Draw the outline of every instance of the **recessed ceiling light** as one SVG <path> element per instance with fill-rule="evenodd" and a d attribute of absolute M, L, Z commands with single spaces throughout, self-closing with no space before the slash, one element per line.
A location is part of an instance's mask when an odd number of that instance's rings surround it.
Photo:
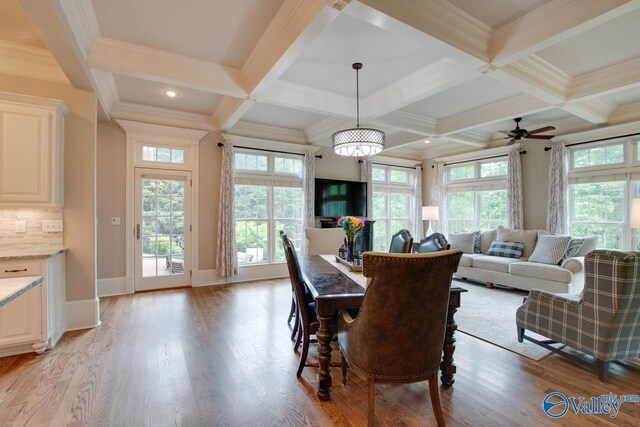
<path fill-rule="evenodd" d="M 429 139 L 427 139 L 423 142 L 426 144 L 430 143 L 432 141 Z"/>
<path fill-rule="evenodd" d="M 167 97 L 174 98 L 178 96 L 179 94 L 178 92 L 172 89 L 165 89 L 167 90 L 163 90 L 163 92 Z"/>

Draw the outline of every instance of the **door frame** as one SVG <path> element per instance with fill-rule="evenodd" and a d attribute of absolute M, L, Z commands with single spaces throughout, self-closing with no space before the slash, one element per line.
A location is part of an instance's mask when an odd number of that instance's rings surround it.
<path fill-rule="evenodd" d="M 135 169 L 135 181 L 136 183 L 134 195 L 135 204 L 137 205 L 134 211 L 134 217 L 136 226 L 142 226 L 142 212 L 141 208 L 142 198 L 142 181 L 144 178 L 161 179 L 184 178 L 185 187 L 184 196 L 184 218 L 183 233 L 185 244 L 185 249 L 183 257 L 184 263 L 184 274 L 181 276 L 184 281 L 177 284 L 160 285 L 157 287 L 142 287 L 138 280 L 144 280 L 143 269 L 142 265 L 143 261 L 143 256 L 141 242 L 137 235 L 138 231 L 136 229 L 136 237 L 134 240 L 134 291 L 148 291 L 165 289 L 187 285 L 192 285 L 193 280 L 191 272 L 192 272 L 193 258 L 191 252 L 192 248 L 191 241 L 193 237 L 192 228 L 192 222 L 193 214 L 191 211 L 191 200 L 193 193 L 191 185 L 192 179 L 190 171 L 182 170 L 172 170 L 152 168 L 143 168 L 139 167 Z M 146 278 L 150 280 L 154 277 L 160 281 L 163 277 L 165 282 L 173 282 L 166 276 L 155 276 Z M 140 212 L 140 218 L 137 217 Z M 172 275 L 168 277 L 176 277 Z"/>
<path fill-rule="evenodd" d="M 199 274 L 199 225 L 199 142 L 209 131 L 181 128 L 117 119 L 116 121 L 126 132 L 126 162 L 125 181 L 126 189 L 125 246 L 126 294 L 133 294 L 135 287 L 134 281 L 135 235 L 135 200 L 134 196 L 135 182 L 135 167 L 142 167 L 147 169 L 174 170 L 191 171 L 191 222 L 192 226 L 191 249 L 191 269 L 192 275 L 191 286 L 196 286 L 200 283 Z M 167 147 L 181 148 L 185 150 L 185 160 L 183 164 L 152 162 L 142 160 L 142 145 L 156 145 Z"/>

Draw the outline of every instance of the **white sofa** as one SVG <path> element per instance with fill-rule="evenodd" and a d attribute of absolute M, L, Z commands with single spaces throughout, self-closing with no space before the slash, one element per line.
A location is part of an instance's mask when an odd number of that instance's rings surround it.
<path fill-rule="evenodd" d="M 511 258 L 492 256 L 486 254 L 497 233 L 493 231 L 482 233 L 481 240 L 480 253 L 464 253 L 454 277 L 485 283 L 489 285 L 498 284 L 524 290 L 540 289 L 555 293 L 564 293 L 579 294 L 582 290 L 584 282 L 584 255 L 594 249 L 596 243 L 595 238 L 587 238 L 575 257 L 566 259 L 561 265 L 553 265 L 529 262 L 528 257 L 533 251 L 533 247 L 526 248 L 521 258 Z M 513 241 L 520 241 L 512 238 Z"/>

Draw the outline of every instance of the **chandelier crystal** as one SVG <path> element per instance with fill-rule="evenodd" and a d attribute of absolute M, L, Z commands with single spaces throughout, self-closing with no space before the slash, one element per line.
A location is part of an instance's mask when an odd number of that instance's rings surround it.
<path fill-rule="evenodd" d="M 357 110 L 357 120 L 356 127 L 342 130 L 334 133 L 332 136 L 332 145 L 335 153 L 344 157 L 372 157 L 380 153 L 384 149 L 385 133 L 379 130 L 370 128 L 361 128 L 359 121 L 359 87 L 358 72 L 364 66 L 360 63 L 355 63 L 351 65 L 356 72 L 356 88 Z"/>

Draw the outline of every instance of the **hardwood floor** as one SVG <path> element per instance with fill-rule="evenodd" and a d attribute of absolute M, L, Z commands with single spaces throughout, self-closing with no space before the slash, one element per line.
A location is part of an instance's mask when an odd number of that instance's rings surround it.
<path fill-rule="evenodd" d="M 0 359 L 0 423 L 4 426 L 40 425 L 109 426 L 212 426 L 241 425 L 272 426 L 366 426 L 367 383 L 350 371 L 347 387 L 341 385 L 339 367 L 333 370 L 334 385 L 332 402 L 319 402 L 315 396 L 316 368 L 306 368 L 300 381 L 295 376 L 299 356 L 293 352 L 289 326 L 285 324 L 290 302 L 290 283 L 288 279 L 235 285 L 171 290 L 101 299 L 102 326 L 93 330 L 68 332 L 55 348 L 39 356 L 31 354 Z M 596 374 L 587 372 L 554 355 L 537 362 L 458 332 L 455 356 L 458 372 L 453 388 L 440 390 L 445 420 L 449 426 L 553 425 L 554 421 L 543 413 L 540 402 L 548 392 L 557 391 L 573 396 L 640 393 L 640 362 L 636 360 L 613 366 L 608 384 L 599 383 Z M 376 386 L 376 417 L 379 425 L 423 426 L 435 424 L 430 402 L 427 382 L 404 385 L 381 384 Z M 570 411 L 556 423 L 585 426 L 640 425 L 640 403 L 624 403 L 615 420 L 603 415 L 577 415 Z"/>

